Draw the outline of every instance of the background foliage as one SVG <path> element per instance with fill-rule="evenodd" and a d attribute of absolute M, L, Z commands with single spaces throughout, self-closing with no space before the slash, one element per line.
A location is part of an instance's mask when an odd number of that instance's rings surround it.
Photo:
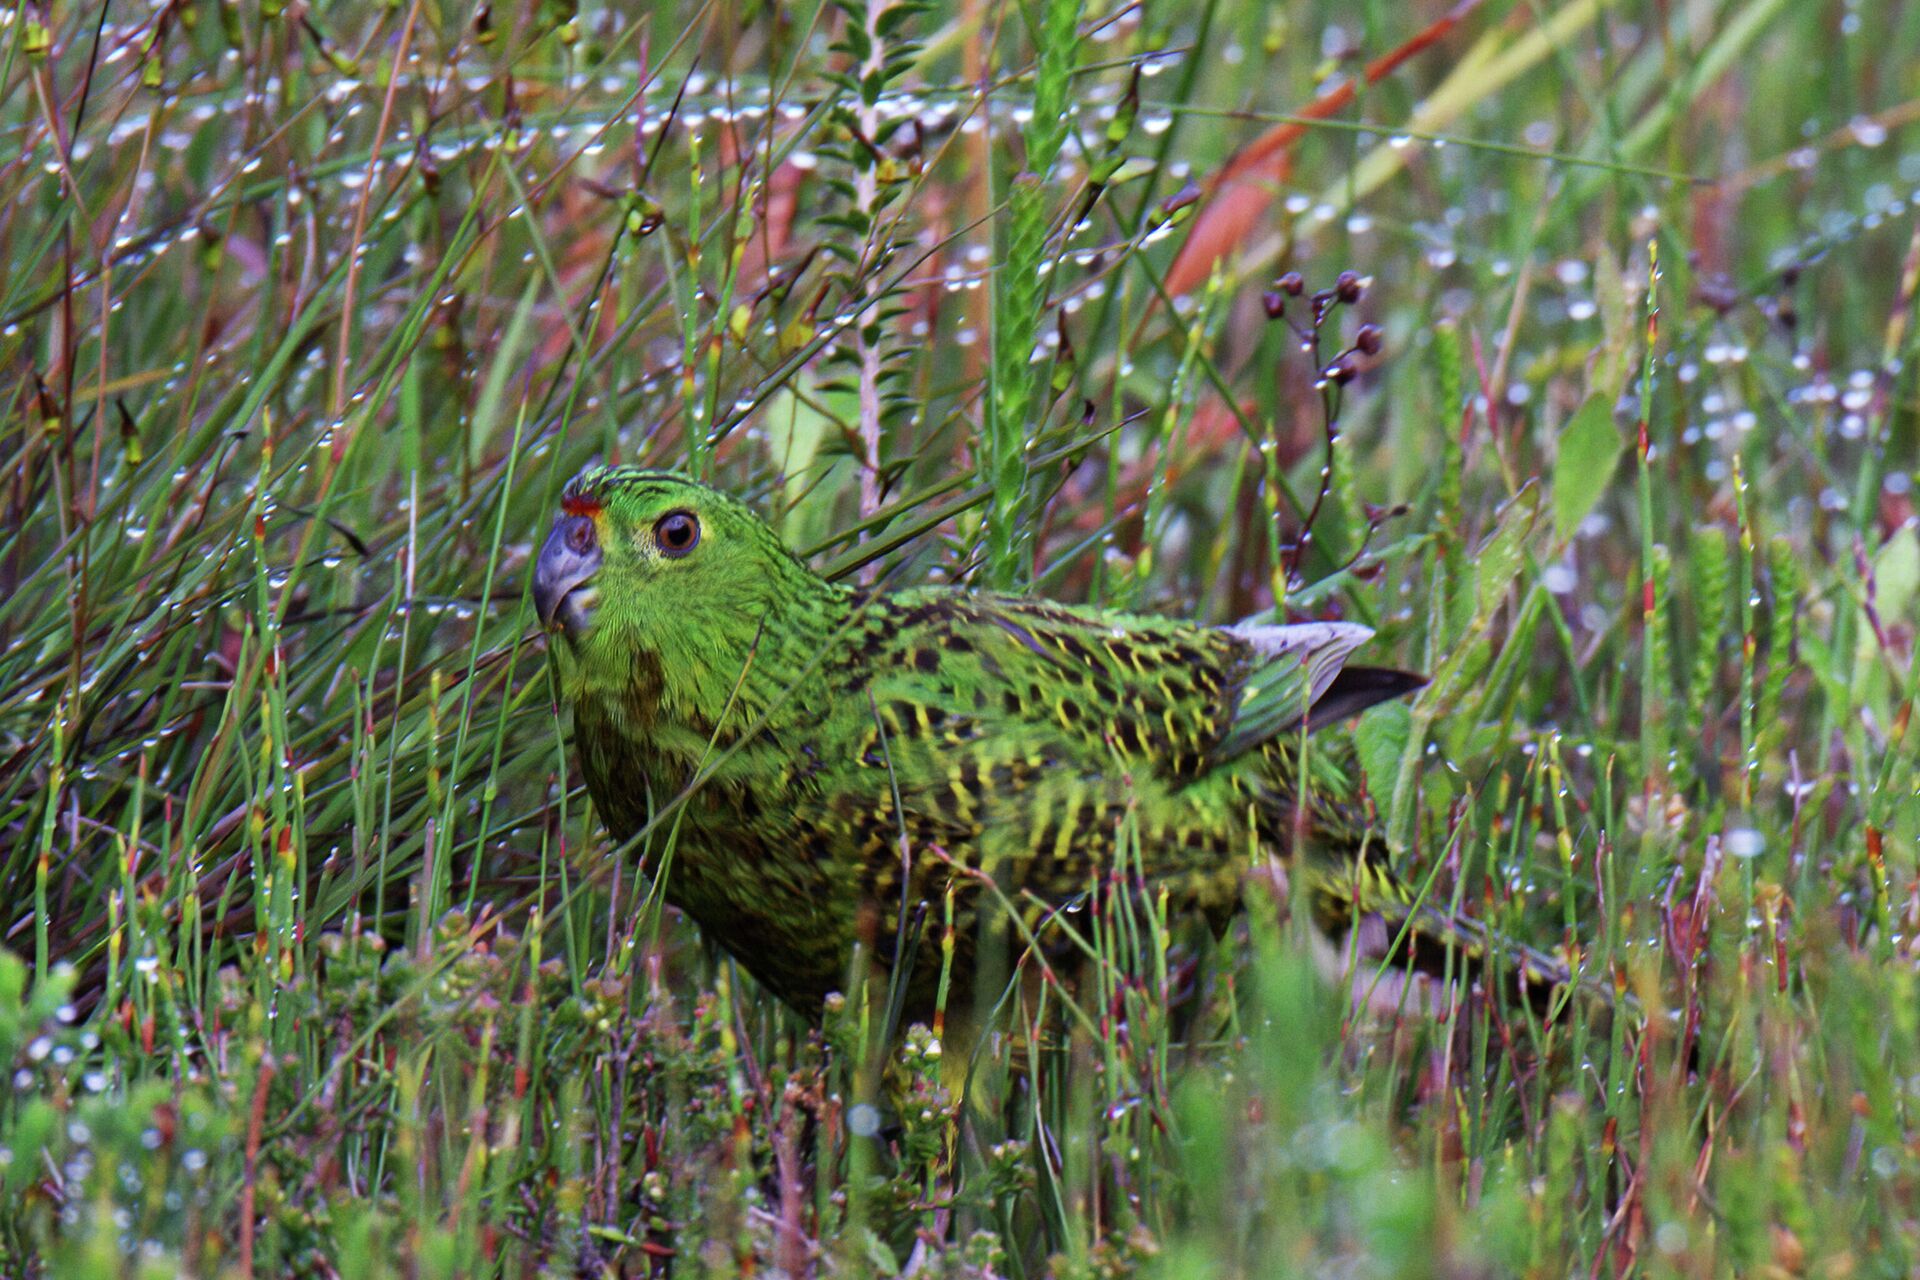
<path fill-rule="evenodd" d="M 0 1055 L 0 1272 L 10 1275 L 914 1274 L 960 1276 L 1379 1274 L 1907 1275 L 1920 1259 L 1914 639 L 1920 8 L 1860 0 L 1435 0 L 640 5 L 18 0 L 0 15 Z M 576 785 L 523 587 L 562 481 L 592 457 L 683 466 L 752 496 L 823 569 L 897 582 L 957 578 L 1221 621 L 1274 609 L 1377 626 L 1370 655 L 1432 672 L 1428 690 L 1360 725 L 1366 787 L 1404 873 L 1433 896 L 1576 960 L 1622 1007 L 1577 1000 L 1552 1019 L 1482 991 L 1366 1014 L 1322 980 L 1262 894 L 1214 955 L 1169 966 L 1169 922 L 1102 907 L 1087 926 L 1106 968 L 1021 1085 L 991 1051 L 966 1125 L 925 1031 L 890 1052 L 857 1000 L 810 1033 L 657 905 L 646 859 L 611 850 Z M 1314 335 L 1313 293 L 1347 294 Z"/>

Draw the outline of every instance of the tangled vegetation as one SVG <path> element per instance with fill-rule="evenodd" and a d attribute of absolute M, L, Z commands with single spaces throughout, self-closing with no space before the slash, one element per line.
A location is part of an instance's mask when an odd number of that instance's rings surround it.
<path fill-rule="evenodd" d="M 1920 301 L 1920 9 L 1870 0 L 1287 0 L 616 4 L 333 0 L 20 0 L 0 13 L 0 1120 L 0 1276 L 696 1275 L 1035 1277 L 1362 1275 L 1907 1276 L 1920 1264 L 1920 823 L 1912 717 L 1920 594 L 1916 306 Z M 1086 913 L 1097 982 L 1010 990 L 970 1093 L 956 1096 L 935 1027 L 889 1033 L 867 1000 L 833 1000 L 817 1029 L 792 1015 L 659 901 L 659 859 L 611 844 L 582 791 L 525 586 L 564 481 L 593 459 L 685 468 L 748 498 L 823 572 L 879 582 L 960 581 L 1202 619 L 1346 617 L 1377 629 L 1367 654 L 1432 676 L 1417 699 L 1372 710 L 1354 729 L 1366 798 L 1401 875 L 1501 935 L 1556 952 L 1609 997 L 1536 1008 L 1489 981 L 1440 984 L 1419 1001 L 1354 1001 L 1255 877 L 1228 933 L 1200 939 L 1123 895 Z"/>

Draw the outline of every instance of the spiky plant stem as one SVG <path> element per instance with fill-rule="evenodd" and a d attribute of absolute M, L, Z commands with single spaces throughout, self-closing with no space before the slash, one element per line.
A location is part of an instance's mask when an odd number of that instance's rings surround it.
<path fill-rule="evenodd" d="M 863 519 L 877 511 L 880 499 L 882 353 L 870 311 L 855 325 L 859 426 L 862 455 L 860 462 L 860 514 Z M 863 86 L 884 73 L 886 58 L 880 23 L 886 0 L 867 0 L 863 19 L 869 49 L 857 72 Z M 868 221 L 870 237 L 875 237 L 881 194 L 878 165 L 871 156 L 855 177 L 856 209 Z M 877 95 L 862 94 L 856 113 L 862 138 L 876 139 L 881 123 Z M 877 258 L 875 239 L 870 239 L 859 286 L 862 300 L 870 306 L 876 290 Z"/>
<path fill-rule="evenodd" d="M 1023 532 L 1027 477 L 1026 448 L 1036 386 L 1032 357 L 1047 294 L 1044 266 L 1048 220 L 1043 181 L 1058 154 L 1065 134 L 1064 110 L 1076 30 L 1081 8 L 1077 0 L 1050 0 L 1036 38 L 1037 54 L 1032 115 L 1026 130 L 1026 166 L 1009 183 L 1006 266 L 995 278 L 992 375 L 993 381 L 979 463 L 992 491 L 987 518 L 987 577 L 992 586 L 1011 590 L 1024 578 Z"/>

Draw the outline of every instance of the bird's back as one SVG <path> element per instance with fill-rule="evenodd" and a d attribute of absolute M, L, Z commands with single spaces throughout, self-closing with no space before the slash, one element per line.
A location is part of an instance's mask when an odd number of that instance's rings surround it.
<path fill-rule="evenodd" d="M 1048 913 L 1086 893 L 1098 875 L 1166 894 L 1173 908 L 1220 918 L 1238 901 L 1240 876 L 1254 855 L 1287 852 L 1291 840 L 1348 824 L 1331 755 L 1317 773 L 1318 799 L 1297 822 L 1299 720 L 1247 746 L 1233 736 L 1258 680 L 1275 677 L 1274 657 L 1240 632 L 1027 599 L 927 588 L 856 599 L 778 704 L 748 749 L 764 762 L 746 782 L 724 777 L 687 803 L 667 893 L 779 993 L 804 1010 L 844 983 L 846 959 L 858 939 L 889 963 L 903 904 L 929 903 L 930 920 L 913 987 L 928 1002 L 939 962 L 934 944 L 951 913 L 959 980 L 966 981 L 984 910 L 1018 937 L 1006 908 L 1043 932 Z"/>

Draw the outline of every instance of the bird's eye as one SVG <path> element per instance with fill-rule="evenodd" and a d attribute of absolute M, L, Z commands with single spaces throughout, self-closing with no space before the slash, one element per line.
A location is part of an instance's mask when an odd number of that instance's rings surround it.
<path fill-rule="evenodd" d="M 697 516 L 685 511 L 675 511 L 662 516 L 654 525 L 654 540 L 661 554 L 671 558 L 679 558 L 691 552 L 699 542 L 701 530 Z"/>

